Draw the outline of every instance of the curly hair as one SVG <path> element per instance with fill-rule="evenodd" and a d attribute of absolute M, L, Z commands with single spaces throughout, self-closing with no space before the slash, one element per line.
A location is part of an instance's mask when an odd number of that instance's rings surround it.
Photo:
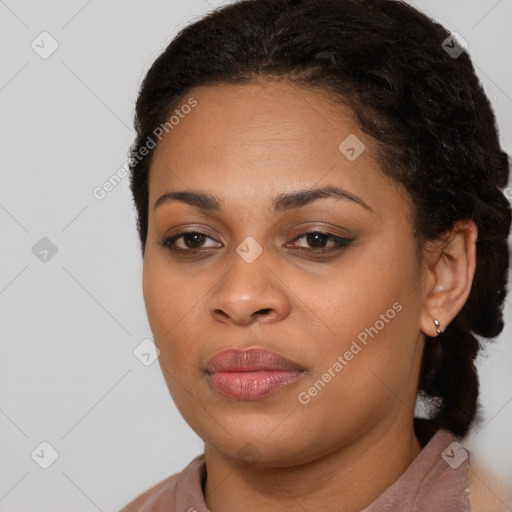
<path fill-rule="evenodd" d="M 262 78 L 275 77 L 329 92 L 351 109 L 362 130 L 377 141 L 379 163 L 383 173 L 403 186 L 415 204 L 414 230 L 420 250 L 427 241 L 441 239 L 459 220 L 472 219 L 478 228 L 476 272 L 470 294 L 463 308 L 442 334 L 434 340 L 427 336 L 417 392 L 438 405 L 429 419 L 414 419 L 418 436 L 420 426 L 431 434 L 441 427 L 463 438 L 477 415 L 479 383 L 474 360 L 480 347 L 476 335 L 495 338 L 503 330 L 503 304 L 506 294 L 509 255 L 508 238 L 511 221 L 511 207 L 503 192 L 509 178 L 508 156 L 500 148 L 494 114 L 466 51 L 455 58 L 441 46 L 451 34 L 446 29 L 400 0 L 242 0 L 212 12 L 181 30 L 152 65 L 144 79 L 137 99 L 135 120 L 136 138 L 130 150 L 131 188 L 138 216 L 138 230 L 144 256 L 148 222 L 148 182 L 153 150 L 140 159 L 141 149 L 192 88 L 223 83 L 247 83 Z"/>

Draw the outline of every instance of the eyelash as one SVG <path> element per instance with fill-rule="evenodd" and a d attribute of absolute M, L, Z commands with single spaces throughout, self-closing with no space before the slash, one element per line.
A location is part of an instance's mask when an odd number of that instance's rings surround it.
<path fill-rule="evenodd" d="M 336 246 L 329 248 L 310 248 L 300 247 L 296 249 L 302 252 L 310 255 L 319 254 L 324 254 L 341 251 L 349 246 L 354 240 L 354 238 L 347 238 L 338 236 L 331 233 L 318 230 L 311 230 L 303 233 L 292 240 L 292 242 L 299 240 L 308 235 L 315 234 L 326 236 L 329 240 L 334 242 Z M 165 237 L 160 243 L 161 246 L 167 249 L 171 252 L 189 256 L 193 256 L 200 252 L 206 252 L 211 248 L 204 248 L 188 249 L 178 248 L 173 245 L 177 240 L 187 235 L 195 234 L 202 235 L 213 240 L 213 238 L 209 237 L 205 232 L 191 230 L 179 233 L 169 237 Z"/>

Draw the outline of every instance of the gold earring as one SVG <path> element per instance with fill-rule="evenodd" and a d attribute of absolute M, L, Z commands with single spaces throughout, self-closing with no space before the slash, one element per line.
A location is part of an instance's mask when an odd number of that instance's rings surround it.
<path fill-rule="evenodd" d="M 439 328 L 440 326 L 440 322 L 436 319 L 433 320 L 433 321 L 436 327 L 437 333 L 438 335 L 442 334 L 443 331 Z"/>

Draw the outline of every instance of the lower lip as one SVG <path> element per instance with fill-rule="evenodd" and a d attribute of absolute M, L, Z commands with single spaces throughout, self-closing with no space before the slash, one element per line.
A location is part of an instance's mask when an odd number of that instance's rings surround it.
<path fill-rule="evenodd" d="M 258 371 L 236 372 L 216 372 L 209 374 L 210 382 L 215 389 L 223 395 L 232 398 L 240 400 L 258 400 L 271 394 L 281 388 L 295 381 L 302 373 L 301 371 L 263 370 Z"/>

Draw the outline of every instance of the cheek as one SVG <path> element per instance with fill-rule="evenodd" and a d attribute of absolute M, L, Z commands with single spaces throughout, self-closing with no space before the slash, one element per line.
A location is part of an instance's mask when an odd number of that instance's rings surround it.
<path fill-rule="evenodd" d="M 200 291 L 193 279 L 184 279 L 180 270 L 170 262 L 164 251 L 154 247 L 147 247 L 144 259 L 143 276 L 143 294 L 150 324 L 155 329 L 154 333 L 164 334 L 179 321 L 199 298 Z"/>
<path fill-rule="evenodd" d="M 410 375 L 411 367 L 417 360 L 417 321 L 421 308 L 421 289 L 418 284 L 420 268 L 415 259 L 413 248 L 398 248 L 389 243 L 353 264 L 346 262 L 345 271 L 336 272 L 327 283 L 322 292 L 314 297 L 315 303 L 310 306 L 320 312 L 322 319 L 329 329 L 328 337 L 323 337 L 322 350 L 317 352 L 319 363 L 315 372 L 321 374 L 333 366 L 341 355 L 343 370 L 336 373 L 342 376 L 334 387 L 338 386 L 351 395 L 362 393 L 369 394 L 376 392 L 375 386 L 385 388 L 378 380 L 380 375 L 393 388 Z"/>
<path fill-rule="evenodd" d="M 143 281 L 143 294 L 149 323 L 157 345 L 164 357 L 168 352 L 178 347 L 175 341 L 180 329 L 180 324 L 186 321 L 187 313 L 193 309 L 193 304 L 197 301 L 194 289 L 189 283 L 188 287 L 178 278 L 176 272 L 169 271 L 169 263 L 164 261 L 148 249 L 144 258 Z"/>
<path fill-rule="evenodd" d="M 165 255 L 158 254 L 158 250 L 148 249 L 144 258 L 143 281 L 143 294 L 149 323 L 154 337 L 154 341 L 160 352 L 160 363 L 177 376 L 182 375 L 187 378 L 201 374 L 199 368 L 202 361 L 200 357 L 204 350 L 204 345 L 208 333 L 204 330 L 206 310 L 207 292 L 214 284 L 210 280 L 193 274 L 187 275 L 178 268 L 173 268 Z M 179 377 L 182 382 L 184 377 Z"/>
<path fill-rule="evenodd" d="M 407 294 L 411 292 L 418 283 L 418 276 L 416 267 L 408 254 L 400 258 L 394 257 L 395 247 L 380 245 L 362 256 L 358 253 L 353 259 L 345 259 L 338 269 L 325 276 L 321 290 L 315 293 L 311 308 L 319 312 L 332 333 L 346 340 L 355 337 L 378 322 L 377 327 L 379 331 L 384 331 L 383 327 L 396 322 L 398 306 L 392 307 L 397 302 L 403 307 Z"/>
<path fill-rule="evenodd" d="M 178 310 L 173 307 L 173 296 L 176 292 L 176 287 L 161 264 L 159 264 L 148 249 L 145 255 L 143 273 L 143 295 L 149 322 L 156 339 L 171 329 L 177 318 Z"/>
<path fill-rule="evenodd" d="M 187 419 L 196 406 L 196 400 L 193 396 L 196 391 L 192 383 L 201 377 L 197 360 L 197 345 L 194 341 L 200 339 L 190 326 L 196 325 L 192 318 L 197 308 L 193 308 L 195 296 L 187 291 L 191 288 L 184 287 L 174 272 L 169 272 L 168 263 L 158 262 L 158 258 L 153 258 L 151 251 L 147 251 L 144 259 L 143 282 L 143 291 L 148 320 L 153 334 L 154 341 L 160 352 L 158 360 L 164 378 L 171 396 L 182 415 Z"/>

